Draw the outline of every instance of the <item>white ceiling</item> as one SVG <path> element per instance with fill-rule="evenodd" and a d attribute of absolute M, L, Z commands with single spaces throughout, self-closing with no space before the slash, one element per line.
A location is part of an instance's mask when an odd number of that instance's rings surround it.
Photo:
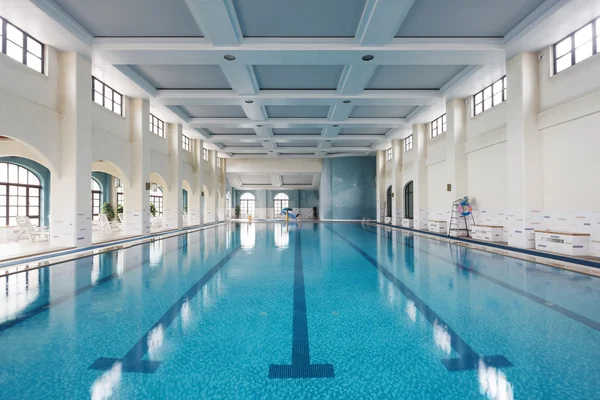
<path fill-rule="evenodd" d="M 504 73 L 504 58 L 515 51 L 535 51 L 570 32 L 568 25 L 588 17 L 581 11 L 598 0 L 241 0 L 29 0 L 39 11 L 26 14 L 22 0 L 4 0 L 9 13 L 34 35 L 60 48 L 80 48 L 80 42 L 90 46 L 96 68 L 113 66 L 147 92 L 153 105 L 172 111 L 187 127 L 229 157 L 319 157 L 372 154 L 391 139 L 406 136 L 412 123 L 425 122 L 444 112 L 445 101 L 449 98 L 471 94 Z M 39 28 L 40 10 L 80 41 L 77 46 L 57 39 L 59 29 Z M 374 55 L 373 61 L 362 61 L 363 55 Z M 234 61 L 224 60 L 225 55 L 236 56 Z"/>

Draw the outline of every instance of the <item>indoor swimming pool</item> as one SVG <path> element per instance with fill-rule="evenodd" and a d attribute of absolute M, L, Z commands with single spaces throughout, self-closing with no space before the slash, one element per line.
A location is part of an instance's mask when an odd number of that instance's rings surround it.
<path fill-rule="evenodd" d="M 247 223 L 230 224 L 0 278 L 0 399 L 187 399 L 212 398 L 235 399 L 265 398 L 274 399 L 585 399 L 598 398 L 600 347 L 600 279 L 379 227 L 350 223 Z"/>

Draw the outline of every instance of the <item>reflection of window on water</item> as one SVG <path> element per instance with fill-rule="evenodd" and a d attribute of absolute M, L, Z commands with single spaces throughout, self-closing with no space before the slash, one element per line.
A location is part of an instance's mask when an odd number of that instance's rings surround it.
<path fill-rule="evenodd" d="M 98 281 L 100 277 L 100 255 L 96 255 L 92 257 L 91 282 L 91 286 L 95 286 Z"/>
<path fill-rule="evenodd" d="M 149 262 L 150 266 L 154 266 L 162 264 L 163 248 L 163 240 L 155 240 L 149 244 Z"/>
<path fill-rule="evenodd" d="M 283 248 L 289 248 L 289 234 L 288 227 L 281 224 L 274 224 L 274 242 L 276 247 Z"/>
<path fill-rule="evenodd" d="M 3 322 L 16 316 L 30 304 L 38 298 L 39 294 L 39 283 L 40 277 L 39 270 L 32 270 L 27 272 L 10 275 L 0 278 L 0 292 L 5 296 L 3 301 L 0 304 L 0 322 Z"/>
<path fill-rule="evenodd" d="M 255 226 L 254 224 L 242 224 L 240 228 L 240 232 L 241 246 L 243 248 L 249 249 L 250 248 L 254 248 L 256 239 Z"/>
<path fill-rule="evenodd" d="M 488 399 L 493 400 L 514 400 L 513 386 L 507 379 L 506 375 L 502 372 L 492 367 L 486 366 L 484 362 L 479 361 L 478 375 L 481 394 L 487 396 Z"/>

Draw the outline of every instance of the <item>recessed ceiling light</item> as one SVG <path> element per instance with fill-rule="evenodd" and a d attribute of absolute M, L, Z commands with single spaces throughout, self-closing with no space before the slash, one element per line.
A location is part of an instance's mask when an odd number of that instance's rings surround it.
<path fill-rule="evenodd" d="M 225 60 L 232 61 L 236 59 L 236 57 L 232 55 L 228 55 L 230 54 L 224 56 L 224 58 Z M 364 60 L 364 57 L 363 58 Z"/>
<path fill-rule="evenodd" d="M 333 127 L 337 128 L 338 127 L 340 126 L 338 125 L 333 125 Z"/>
<path fill-rule="evenodd" d="M 245 103 L 250 104 L 254 103 L 253 102 L 253 100 L 245 100 Z"/>
<path fill-rule="evenodd" d="M 349 100 L 345 100 L 344 99 L 343 103 L 347 104 L 352 102 Z"/>
<path fill-rule="evenodd" d="M 264 126 L 262 125 L 257 125 L 258 128 L 259 126 L 259 128 Z"/>
<path fill-rule="evenodd" d="M 366 55 L 362 57 L 362 60 L 365 61 L 370 61 L 374 59 L 374 56 L 372 55 Z"/>

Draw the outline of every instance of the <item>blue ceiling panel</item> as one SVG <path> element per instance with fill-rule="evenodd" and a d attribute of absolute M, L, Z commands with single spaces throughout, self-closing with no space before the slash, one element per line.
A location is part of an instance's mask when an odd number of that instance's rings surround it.
<path fill-rule="evenodd" d="M 342 66 L 331 66 L 327 65 L 321 66 L 312 66 L 306 65 L 302 66 L 286 65 L 255 65 L 254 69 L 259 85 L 260 89 L 329 89 L 333 90 L 337 89 L 339 80 L 344 67 Z"/>
<path fill-rule="evenodd" d="M 350 118 L 404 118 L 417 108 L 416 106 L 356 106 L 350 115 Z"/>
<path fill-rule="evenodd" d="M 272 131 L 274 135 L 322 135 L 322 128 L 273 128 Z"/>
<path fill-rule="evenodd" d="M 446 83 L 459 73 L 466 66 L 454 65 L 449 66 L 437 65 L 428 65 L 422 66 L 404 65 L 402 66 L 378 66 L 366 88 L 367 89 L 439 89 Z"/>
<path fill-rule="evenodd" d="M 327 118 L 330 106 L 265 106 L 269 118 Z"/>
<path fill-rule="evenodd" d="M 184 0 L 53 0 L 56 4 L 62 8 L 95 36 L 108 37 L 127 36 L 132 37 L 202 37 L 202 33 L 191 14 Z"/>
<path fill-rule="evenodd" d="M 243 35 L 248 37 L 354 37 L 365 5 L 366 0 L 233 0 Z"/>
<path fill-rule="evenodd" d="M 230 85 L 220 67 L 216 65 L 142 65 L 144 66 L 133 66 L 140 74 L 144 76 L 158 89 L 231 89 Z"/>
<path fill-rule="evenodd" d="M 414 2 L 413 6 L 396 34 L 396 37 L 502 37 L 544 2 L 543 0 L 419 0 Z"/>
<path fill-rule="evenodd" d="M 201 106 L 181 106 L 182 109 L 187 113 L 190 118 L 246 118 L 246 115 L 243 110 L 242 106 L 225 106 L 221 105 L 217 106 L 213 105 L 203 105 Z"/>

